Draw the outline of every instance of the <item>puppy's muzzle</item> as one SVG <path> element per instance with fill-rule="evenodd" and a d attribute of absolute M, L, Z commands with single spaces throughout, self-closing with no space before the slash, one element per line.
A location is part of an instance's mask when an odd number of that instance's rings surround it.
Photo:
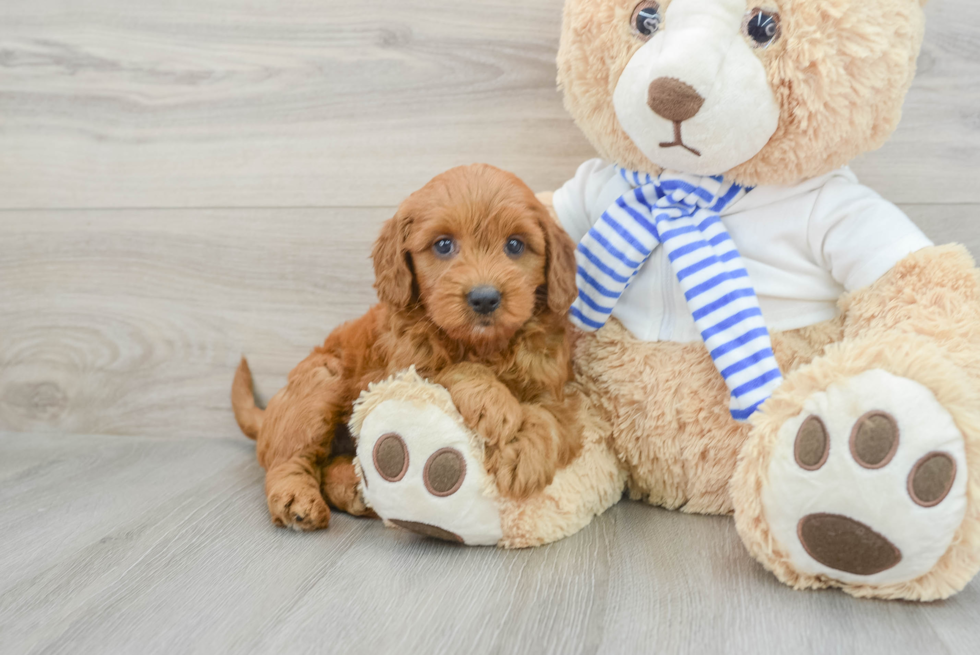
<path fill-rule="evenodd" d="M 467 302 L 472 309 L 478 314 L 483 315 L 487 315 L 491 314 L 497 310 L 501 303 L 501 295 L 498 289 L 487 285 L 473 288 L 467 295 Z"/>

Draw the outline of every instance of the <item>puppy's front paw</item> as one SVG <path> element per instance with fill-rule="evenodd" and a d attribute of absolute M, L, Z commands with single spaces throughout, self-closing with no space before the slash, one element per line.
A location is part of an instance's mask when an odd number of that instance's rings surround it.
<path fill-rule="evenodd" d="M 512 440 L 523 422 L 523 412 L 519 402 L 504 385 L 494 380 L 493 384 L 458 385 L 452 391 L 453 401 L 468 426 L 486 439 L 489 444 L 504 444 Z"/>
<path fill-rule="evenodd" d="M 539 440 L 525 435 L 515 439 L 501 448 L 497 462 L 496 473 L 497 486 L 501 494 L 518 500 L 528 498 L 540 492 L 552 482 L 556 473 L 555 458 L 548 447 Z"/>
<path fill-rule="evenodd" d="M 318 488 L 288 478 L 281 481 L 269 490 L 267 499 L 270 515 L 274 524 L 281 527 L 286 527 L 299 531 L 311 531 L 326 528 L 330 519 L 330 511 Z"/>

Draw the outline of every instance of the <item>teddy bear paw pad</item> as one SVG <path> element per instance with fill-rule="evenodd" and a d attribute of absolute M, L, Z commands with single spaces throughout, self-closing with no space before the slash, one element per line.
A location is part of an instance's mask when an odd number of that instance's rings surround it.
<path fill-rule="evenodd" d="M 771 532 L 798 571 L 846 582 L 881 585 L 912 580 L 930 571 L 949 547 L 965 515 L 967 482 L 964 438 L 952 419 L 929 389 L 913 381 L 876 369 L 837 383 L 807 398 L 801 413 L 781 426 L 761 498 Z"/>
<path fill-rule="evenodd" d="M 382 402 L 365 417 L 358 439 L 357 453 L 361 466 L 364 498 L 376 513 L 389 523 L 424 536 L 468 545 L 495 545 L 502 536 L 499 510 L 492 490 L 493 484 L 485 470 L 481 442 L 459 419 L 435 405 L 389 398 Z"/>

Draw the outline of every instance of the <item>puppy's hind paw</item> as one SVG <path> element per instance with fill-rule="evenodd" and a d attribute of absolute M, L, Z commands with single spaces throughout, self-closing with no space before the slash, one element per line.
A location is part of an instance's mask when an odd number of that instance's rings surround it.
<path fill-rule="evenodd" d="M 359 487 L 359 480 L 352 455 L 342 455 L 334 458 L 324 467 L 321 490 L 329 505 L 353 516 L 359 516 L 369 518 L 379 518 L 377 514 L 367 505 Z"/>
<path fill-rule="evenodd" d="M 275 489 L 271 490 L 268 496 L 268 505 L 271 518 L 274 524 L 280 527 L 286 527 L 298 531 L 310 531 L 327 528 L 330 518 L 330 511 L 318 489 L 292 483 L 280 485 Z"/>

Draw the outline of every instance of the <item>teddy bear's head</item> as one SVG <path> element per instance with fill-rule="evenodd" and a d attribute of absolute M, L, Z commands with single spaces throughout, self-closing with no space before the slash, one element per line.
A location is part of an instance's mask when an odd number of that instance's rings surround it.
<path fill-rule="evenodd" d="M 745 185 L 788 184 L 824 174 L 883 144 L 899 122 L 903 100 L 913 78 L 924 27 L 923 0 L 567 0 L 558 65 L 567 108 L 603 158 L 633 170 L 657 174 L 666 169 L 702 175 L 724 175 Z"/>

